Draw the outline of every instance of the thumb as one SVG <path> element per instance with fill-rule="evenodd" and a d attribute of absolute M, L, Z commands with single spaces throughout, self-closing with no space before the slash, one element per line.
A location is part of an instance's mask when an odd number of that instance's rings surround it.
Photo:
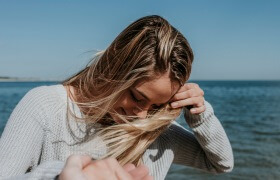
<path fill-rule="evenodd" d="M 69 156 L 66 162 L 66 166 L 70 167 L 70 166 L 74 167 L 78 167 L 79 169 L 83 169 L 85 167 L 89 164 L 90 164 L 90 163 L 92 159 L 90 156 L 86 155 L 72 155 L 70 156 Z"/>
<path fill-rule="evenodd" d="M 129 172 L 135 169 L 136 168 L 134 164 L 129 163 L 123 166 L 123 167 L 126 172 Z"/>
<path fill-rule="evenodd" d="M 92 158 L 90 156 L 86 155 L 81 155 L 80 160 L 81 158 L 81 167 L 83 168 L 90 164 L 92 162 Z"/>

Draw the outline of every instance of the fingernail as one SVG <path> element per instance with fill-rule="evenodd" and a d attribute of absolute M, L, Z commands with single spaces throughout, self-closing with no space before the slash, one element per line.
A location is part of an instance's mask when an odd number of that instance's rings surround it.
<path fill-rule="evenodd" d="M 170 104 L 172 105 L 171 106 L 174 108 L 178 106 L 178 103 L 174 102 Z"/>
<path fill-rule="evenodd" d="M 191 109 L 191 112 L 194 113 L 197 111 L 195 109 Z"/>

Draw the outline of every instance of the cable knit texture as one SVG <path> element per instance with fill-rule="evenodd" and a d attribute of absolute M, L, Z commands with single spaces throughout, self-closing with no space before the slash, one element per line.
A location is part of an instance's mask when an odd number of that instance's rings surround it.
<path fill-rule="evenodd" d="M 106 147 L 102 142 L 101 138 L 97 137 L 89 142 L 75 145 L 76 140 L 70 133 L 66 121 L 67 100 L 71 101 L 67 96 L 65 88 L 61 84 L 48 86 L 40 86 L 29 91 L 18 104 L 12 113 L 8 121 L 0 140 L 0 179 L 54 179 L 61 171 L 67 158 L 72 154 L 86 154 L 91 156 L 96 159 L 106 153 Z M 188 109 L 184 109 L 185 118 L 192 132 L 175 123 L 171 124 L 169 128 L 147 149 L 143 156 L 144 164 L 148 166 L 150 173 L 156 180 L 160 180 L 164 179 L 172 163 L 180 164 L 197 168 L 214 173 L 230 172 L 233 167 L 233 158 L 232 149 L 226 134 L 218 119 L 217 119 L 211 106 L 207 101 L 205 101 L 206 111 L 198 115 L 191 115 Z M 83 137 L 85 133 L 85 124 L 70 118 L 69 124 L 76 137 Z M 81 116 L 80 110 L 75 104 L 71 103 L 70 109 L 79 116 Z"/>

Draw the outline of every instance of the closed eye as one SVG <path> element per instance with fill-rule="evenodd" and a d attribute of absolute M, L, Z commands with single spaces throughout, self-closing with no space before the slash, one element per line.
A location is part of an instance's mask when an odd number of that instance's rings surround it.
<path fill-rule="evenodd" d="M 135 95 L 133 93 L 131 89 L 130 91 L 130 95 L 134 102 L 135 101 L 137 103 L 141 102 L 141 100 L 137 99 Z"/>

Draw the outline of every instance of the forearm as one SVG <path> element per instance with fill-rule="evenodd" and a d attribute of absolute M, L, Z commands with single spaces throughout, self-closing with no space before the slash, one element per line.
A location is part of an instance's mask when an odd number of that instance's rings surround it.
<path fill-rule="evenodd" d="M 232 170 L 234 161 L 233 159 L 233 155 L 231 146 L 227 136 L 221 124 L 215 115 L 212 106 L 205 100 L 206 111 L 198 115 L 194 115 L 190 113 L 186 108 L 185 111 L 185 117 L 188 124 L 194 133 L 196 139 L 203 150 L 207 159 L 211 164 L 216 169 L 217 173 L 222 172 L 228 172 Z"/>

